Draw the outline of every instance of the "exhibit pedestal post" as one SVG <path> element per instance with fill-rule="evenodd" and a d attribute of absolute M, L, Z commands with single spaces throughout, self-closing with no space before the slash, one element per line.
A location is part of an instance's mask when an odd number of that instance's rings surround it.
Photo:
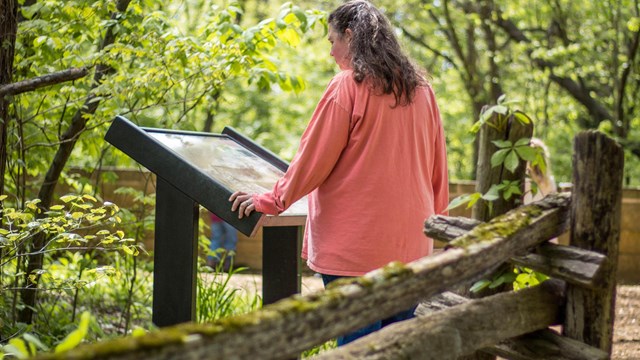
<path fill-rule="evenodd" d="M 272 227 L 263 227 L 263 257 L 262 261 L 263 267 L 262 271 L 263 277 L 263 305 L 266 305 L 300 292 L 301 277 L 300 268 L 300 236 L 301 230 L 299 226 L 274 226 Z"/>
<path fill-rule="evenodd" d="M 195 320 L 196 302 L 196 289 L 198 237 L 198 204 L 158 176 L 157 180 L 154 261 L 153 311 L 152 320 L 155 325 L 162 327 Z"/>

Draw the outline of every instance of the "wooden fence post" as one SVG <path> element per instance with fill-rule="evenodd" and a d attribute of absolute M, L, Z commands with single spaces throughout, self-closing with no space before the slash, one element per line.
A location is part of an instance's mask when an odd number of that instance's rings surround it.
<path fill-rule="evenodd" d="M 506 180 L 514 181 L 519 179 L 521 192 L 524 190 L 524 181 L 526 166 L 526 162 L 521 159 L 519 165 L 512 174 L 504 165 L 493 167 L 491 163 L 491 156 L 500 149 L 492 142 L 498 140 L 507 140 L 514 143 L 523 138 L 531 138 L 533 133 L 533 126 L 531 122 L 525 124 L 519 121 L 514 114 L 506 117 L 501 114 L 494 113 L 491 119 L 482 126 L 478 135 L 479 141 L 478 162 L 476 176 L 476 192 L 487 193 L 492 186 L 499 184 Z M 521 205 L 521 197 L 514 195 L 509 200 L 505 200 L 501 193 L 499 198 L 491 203 L 491 209 L 485 200 L 481 199 L 472 207 L 472 217 L 477 220 L 485 222 Z M 511 290 L 511 284 L 506 284 L 494 289 L 486 288 L 477 293 L 472 293 L 468 290 L 462 291 L 463 295 L 475 298 L 486 297 L 502 291 Z M 459 360 L 488 360 L 495 359 L 495 356 L 481 352 L 477 352 L 471 355 L 461 357 Z M 511 265 L 505 263 L 496 269 L 491 276 L 513 269 Z"/>
<path fill-rule="evenodd" d="M 592 290 L 577 286 L 567 285 L 566 316 L 563 328 L 564 335 L 598 348 L 611 354 L 612 345 L 616 287 L 616 271 L 617 267 L 620 230 L 622 183 L 624 160 L 623 149 L 614 141 L 598 131 L 586 131 L 575 136 L 573 162 L 573 184 L 571 210 L 571 230 L 570 245 L 600 253 L 607 256 L 608 260 L 604 267 L 600 281 L 601 289 Z"/>

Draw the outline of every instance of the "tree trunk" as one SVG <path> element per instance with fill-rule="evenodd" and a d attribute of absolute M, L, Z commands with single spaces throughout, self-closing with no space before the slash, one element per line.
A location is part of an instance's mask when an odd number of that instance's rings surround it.
<path fill-rule="evenodd" d="M 0 86 L 12 83 L 14 55 L 17 30 L 17 14 L 18 4 L 16 0 L 2 0 L 0 6 Z M 4 194 L 4 182 L 7 159 L 7 134 L 9 119 L 9 105 L 10 101 L 8 96 L 0 96 L 0 194 Z"/>

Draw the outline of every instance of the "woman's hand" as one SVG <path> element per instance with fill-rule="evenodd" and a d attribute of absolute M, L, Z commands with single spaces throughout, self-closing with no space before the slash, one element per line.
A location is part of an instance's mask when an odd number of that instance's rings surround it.
<path fill-rule="evenodd" d="M 232 204 L 231 210 L 234 211 L 238 210 L 238 218 L 241 219 L 245 216 L 249 216 L 255 209 L 255 205 L 253 203 L 253 195 L 240 191 L 236 191 L 230 196 L 229 200 Z"/>

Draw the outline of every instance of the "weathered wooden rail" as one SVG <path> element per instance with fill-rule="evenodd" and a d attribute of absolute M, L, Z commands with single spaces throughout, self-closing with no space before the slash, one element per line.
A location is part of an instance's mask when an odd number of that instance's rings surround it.
<path fill-rule="evenodd" d="M 396 324 L 342 347 L 320 354 L 319 359 L 369 358 L 374 359 L 412 358 L 429 359 L 455 359 L 478 350 L 514 359 L 558 358 L 579 359 L 606 359 L 611 352 L 615 290 L 615 268 L 619 230 L 622 157 L 620 147 L 600 133 L 586 132 L 576 138 L 574 165 L 574 192 L 549 196 L 539 202 L 517 208 L 486 222 L 466 222 L 461 219 L 438 217 L 427 221 L 426 233 L 450 243 L 447 251 L 407 264 L 394 263 L 350 281 L 339 281 L 325 291 L 281 300 L 258 311 L 208 324 L 188 323 L 165 328 L 139 337 L 129 337 L 80 347 L 60 355 L 42 355 L 42 359 L 61 357 L 73 359 L 286 359 L 332 338 L 394 314 L 418 302 L 422 302 L 418 318 Z M 515 292 L 511 291 L 473 300 L 446 292 L 459 283 L 481 278 L 506 261 L 535 269 L 555 278 L 538 286 Z M 562 247 L 545 243 L 568 230 L 572 231 L 571 246 Z M 554 325 L 562 325 L 563 335 L 547 330 Z"/>

